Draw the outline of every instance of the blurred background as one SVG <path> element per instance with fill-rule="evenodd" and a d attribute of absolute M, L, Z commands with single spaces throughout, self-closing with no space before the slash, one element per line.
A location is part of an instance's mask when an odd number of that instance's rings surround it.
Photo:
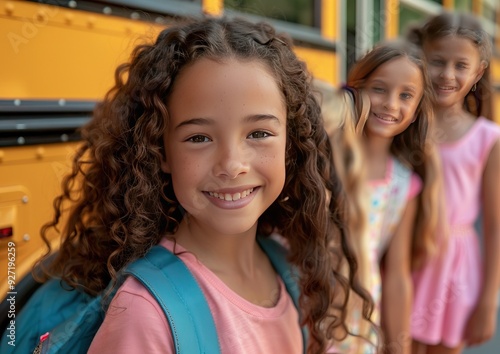
<path fill-rule="evenodd" d="M 78 128 L 88 121 L 95 105 L 113 85 L 115 68 L 128 59 L 131 51 L 137 44 L 153 41 L 160 30 L 180 19 L 205 14 L 248 17 L 253 20 L 266 20 L 293 38 L 296 52 L 308 65 L 315 78 L 337 87 L 344 81 L 351 64 L 379 41 L 403 35 L 409 26 L 445 9 L 473 13 L 480 17 L 484 27 L 490 35 L 495 48 L 492 69 L 496 107 L 496 120 L 500 123 L 500 0 L 223 0 L 130 0 L 84 1 L 50 0 L 46 1 L 0 0 L 0 297 L 4 298 L 8 288 L 7 273 L 9 243 L 15 246 L 15 270 L 17 283 L 29 272 L 33 263 L 44 251 L 44 245 L 39 235 L 40 226 L 52 217 L 52 201 L 59 191 L 60 182 L 68 170 L 69 160 L 79 140 Z M 466 353 L 500 353 L 500 335 L 494 341 Z M 55 249 L 58 242 L 52 239 Z"/>

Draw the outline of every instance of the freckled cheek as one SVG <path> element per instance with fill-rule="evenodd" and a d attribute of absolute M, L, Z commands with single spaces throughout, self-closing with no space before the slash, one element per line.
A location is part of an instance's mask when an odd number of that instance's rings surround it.
<path fill-rule="evenodd" d="M 180 156 L 174 171 L 175 177 L 173 175 L 174 191 L 179 202 L 184 208 L 185 210 L 194 215 L 205 210 L 209 203 L 207 199 L 200 193 L 200 189 L 207 190 L 214 189 L 217 185 L 212 187 L 202 184 L 207 174 L 205 167 L 203 164 L 198 161 L 188 162 L 189 158 L 183 159 Z"/>
<path fill-rule="evenodd" d="M 206 174 L 203 164 L 198 161 L 192 161 L 192 158 L 188 157 L 184 157 L 181 155 L 174 159 L 173 162 L 172 169 L 173 179 L 178 182 L 178 184 L 188 184 L 198 181 L 201 175 Z"/>
<path fill-rule="evenodd" d="M 284 149 L 281 151 L 272 152 L 265 154 L 261 155 L 258 161 L 258 165 L 262 168 L 268 170 L 266 171 L 271 171 L 274 177 L 285 176 L 285 154 Z"/>

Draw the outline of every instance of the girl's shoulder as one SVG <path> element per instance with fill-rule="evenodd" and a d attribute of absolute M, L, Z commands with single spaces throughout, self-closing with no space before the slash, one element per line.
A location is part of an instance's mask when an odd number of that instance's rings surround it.
<path fill-rule="evenodd" d="M 160 306 L 155 299 L 143 285 L 133 277 L 128 277 L 119 289 L 110 304 L 103 322 L 98 331 L 89 349 L 89 353 L 118 352 L 154 352 L 164 350 L 171 353 L 174 349 L 172 335 L 166 318 Z"/>
<path fill-rule="evenodd" d="M 438 144 L 441 151 L 461 151 L 468 150 L 470 146 L 474 146 L 474 148 L 483 147 L 487 150 L 494 142 L 500 138 L 500 125 L 484 117 L 478 117 L 476 120 L 465 133 L 462 137 L 454 141 L 448 142 L 442 142 Z"/>
<path fill-rule="evenodd" d="M 483 134 L 491 135 L 492 136 L 499 137 L 500 135 L 500 125 L 497 123 L 484 117 L 478 117 L 476 123 L 474 124 L 478 126 L 478 130 Z"/>
<path fill-rule="evenodd" d="M 486 158 L 496 141 L 500 140 L 500 126 L 495 122 L 483 117 L 479 117 L 476 123 L 470 130 L 474 129 L 471 135 L 471 140 L 473 140 L 473 144 L 477 146 L 479 149 L 480 156 Z"/>
<path fill-rule="evenodd" d="M 464 137 L 464 141 L 468 136 L 475 141 L 487 145 L 492 141 L 490 140 L 497 140 L 500 136 L 500 126 L 495 122 L 488 119 L 484 117 L 478 117 L 476 121 Z"/>
<path fill-rule="evenodd" d="M 420 176 L 411 168 L 402 162 L 397 159 L 398 158 L 393 157 L 393 168 L 392 170 L 393 174 L 393 178 L 399 180 L 399 185 L 404 185 L 407 191 L 406 198 L 407 201 L 410 200 L 420 193 L 422 189 L 423 182 Z"/>

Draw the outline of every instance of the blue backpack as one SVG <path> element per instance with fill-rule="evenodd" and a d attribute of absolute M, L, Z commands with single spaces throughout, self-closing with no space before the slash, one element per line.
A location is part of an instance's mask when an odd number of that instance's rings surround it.
<path fill-rule="evenodd" d="M 105 305 L 101 295 L 94 297 L 79 291 L 69 291 L 62 289 L 60 280 L 52 279 L 37 290 L 16 318 L 15 346 L 11 345 L 5 331 L 0 348 L 1 353 L 23 354 L 30 353 L 54 354 L 73 353 L 86 353 L 104 318 L 105 311 L 119 286 L 115 286 Z M 143 257 L 130 264 L 119 278 L 120 285 L 128 275 L 132 275 L 146 287 L 162 308 L 169 323 L 177 354 L 194 354 L 198 353 L 217 354 L 221 352 L 214 321 L 204 295 L 193 275 L 179 258 L 163 247 L 155 246 Z M 259 237 L 258 242 L 270 259 L 271 263 L 284 282 L 287 290 L 297 308 L 299 295 L 296 272 L 286 260 L 286 250 L 272 239 Z M 305 354 L 306 342 L 306 329 L 302 328 L 304 348 Z"/>

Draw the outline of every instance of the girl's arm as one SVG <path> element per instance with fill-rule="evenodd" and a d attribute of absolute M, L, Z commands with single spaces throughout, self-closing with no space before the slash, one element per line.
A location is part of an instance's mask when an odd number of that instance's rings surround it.
<path fill-rule="evenodd" d="M 500 259 L 498 255 L 500 251 L 500 141 L 496 141 L 489 155 L 483 175 L 482 184 L 482 200 L 484 253 L 483 270 L 483 283 L 478 302 L 468 321 L 465 338 L 468 345 L 479 344 L 490 339 L 494 335 L 496 326 L 497 304 L 497 299 L 500 282 Z"/>
<path fill-rule="evenodd" d="M 404 354 L 411 352 L 410 322 L 412 299 L 411 260 L 411 247 L 414 223 L 417 207 L 417 198 L 412 198 L 407 205 L 401 221 L 390 243 L 383 260 L 381 325 L 385 335 L 385 342 L 386 352 L 395 352 Z"/>

